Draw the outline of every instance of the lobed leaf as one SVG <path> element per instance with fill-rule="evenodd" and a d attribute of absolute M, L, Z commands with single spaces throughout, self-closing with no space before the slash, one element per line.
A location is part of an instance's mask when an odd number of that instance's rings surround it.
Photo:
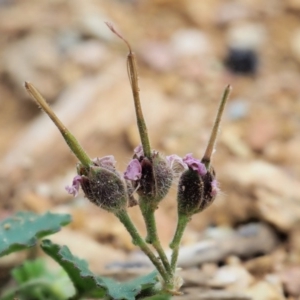
<path fill-rule="evenodd" d="M 116 300 L 120 300 L 124 299 L 129 300 L 135 300 L 137 295 L 143 291 L 141 290 L 144 290 L 154 286 L 157 282 L 157 271 L 154 271 L 148 274 L 134 279 L 124 283 L 120 283 L 113 280 L 109 278 L 106 278 L 102 277 L 102 280 L 106 283 L 108 290 L 108 295 L 113 298 L 112 299 Z"/>
<path fill-rule="evenodd" d="M 42 249 L 58 263 L 67 273 L 72 281 L 77 292 L 77 298 L 85 296 L 86 297 L 107 297 L 116 300 L 135 300 L 137 295 L 143 290 L 155 285 L 157 282 L 157 273 L 156 271 L 149 274 L 127 282 L 123 283 L 116 282 L 115 280 L 93 274 L 89 269 L 86 261 L 78 258 L 71 253 L 67 246 L 61 246 L 54 244 L 49 240 L 43 240 L 41 244 Z"/>
<path fill-rule="evenodd" d="M 16 251 L 22 250 L 33 246 L 36 244 L 38 239 L 54 233 L 59 231 L 62 226 L 66 225 L 71 222 L 71 216 L 66 214 L 55 214 L 48 212 L 43 215 L 38 215 L 34 213 L 30 212 L 19 212 L 15 214 L 15 215 L 4 220 L 0 224 L 0 257 Z"/>

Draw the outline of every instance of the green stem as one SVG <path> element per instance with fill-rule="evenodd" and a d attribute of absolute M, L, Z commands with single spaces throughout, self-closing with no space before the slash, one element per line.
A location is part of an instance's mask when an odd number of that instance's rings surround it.
<path fill-rule="evenodd" d="M 132 222 L 126 210 L 121 210 L 115 214 L 125 227 L 131 236 L 133 240 L 133 243 L 141 249 L 148 257 L 154 265 L 164 280 L 167 285 L 170 285 L 171 278 L 170 277 L 166 272 L 163 267 L 161 263 L 148 246 L 142 237 L 141 237 L 136 228 Z"/>
<path fill-rule="evenodd" d="M 91 160 L 76 139 L 71 133 L 64 125 L 52 110 L 46 101 L 36 88 L 30 83 L 29 82 L 25 82 L 25 87 L 27 91 L 40 107 L 50 118 L 54 123 L 60 131 L 63 137 L 70 148 L 71 150 L 79 160 L 82 164 L 83 166 L 88 167 L 92 165 L 92 161 Z"/>
<path fill-rule="evenodd" d="M 186 215 L 180 214 L 179 213 L 178 218 L 177 227 L 172 241 L 170 244 L 170 248 L 173 250 L 171 258 L 171 267 L 173 274 L 175 273 L 179 252 L 180 243 L 184 232 L 187 225 L 190 220 L 190 217 Z"/>
<path fill-rule="evenodd" d="M 63 300 L 66 298 L 61 294 L 60 294 L 56 291 L 54 291 L 49 281 L 44 279 L 35 279 L 24 283 L 17 287 L 9 291 L 1 297 L 1 300 L 7 300 L 14 299 L 16 295 L 21 293 L 29 289 L 32 291 L 37 287 L 40 289 L 44 288 L 51 297 L 52 295 L 54 299 L 61 300 L 59 299 Z"/>
<path fill-rule="evenodd" d="M 223 93 L 222 99 L 221 99 L 217 113 L 217 114 L 213 127 L 208 144 L 202 159 L 202 163 L 204 163 L 207 169 L 209 169 L 211 158 L 212 155 L 214 150 L 217 136 L 219 129 L 222 116 L 227 101 L 232 88 L 229 84 L 225 89 Z"/>
<path fill-rule="evenodd" d="M 111 23 L 105 22 L 111 31 L 124 41 L 128 48 L 129 52 L 127 59 L 127 69 L 130 83 L 132 90 L 133 95 L 136 114 L 137 119 L 137 123 L 139 132 L 144 153 L 145 156 L 150 159 L 151 157 L 151 148 L 149 139 L 146 124 L 143 115 L 140 100 L 139 94 L 138 77 L 137 66 L 134 53 L 133 52 L 130 45 L 126 39 L 117 31 Z"/>
<path fill-rule="evenodd" d="M 140 206 L 143 217 L 145 222 L 147 233 L 146 242 L 153 245 L 153 246 L 156 250 L 164 266 L 164 267 L 168 274 L 172 274 L 172 272 L 170 264 L 166 255 L 161 245 L 157 232 L 156 222 L 155 220 L 154 211 L 152 207 L 148 205 L 147 206 L 146 200 L 143 201 L 140 197 Z"/>
<path fill-rule="evenodd" d="M 141 106 L 139 93 L 138 78 L 137 68 L 134 53 L 130 50 L 128 57 L 127 64 L 130 83 L 131 84 L 134 101 L 135 108 L 138 128 L 144 153 L 145 156 L 150 159 L 151 157 L 151 148 L 149 139 L 146 125 Z"/>

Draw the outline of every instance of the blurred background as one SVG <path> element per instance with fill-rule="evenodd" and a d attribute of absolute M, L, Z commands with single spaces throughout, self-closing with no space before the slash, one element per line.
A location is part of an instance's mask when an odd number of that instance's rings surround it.
<path fill-rule="evenodd" d="M 231 1 L 111 0 L 60 0 L 44 1 L 0 0 L 0 220 L 19 210 L 65 212 L 72 214 L 73 224 L 50 238 L 59 244 L 67 244 L 75 254 L 89 261 L 91 270 L 119 275 L 130 271 L 124 261 L 147 268 L 148 264 L 132 244 L 129 236 L 113 215 L 98 209 L 84 198 L 82 192 L 76 199 L 67 194 L 64 187 L 70 184 L 76 172 L 76 160 L 50 119 L 39 110 L 24 90 L 24 81 L 31 81 L 46 98 L 59 117 L 77 138 L 92 158 L 114 154 L 120 171 L 124 171 L 139 140 L 131 92 L 126 69 L 127 47 L 105 26 L 104 21 L 111 21 L 130 43 L 137 56 L 142 104 L 153 148 L 167 155 L 193 153 L 194 157 L 202 158 L 221 96 L 226 85 L 231 83 L 233 90 L 224 115 L 213 163 L 222 192 L 211 207 L 193 218 L 182 241 L 185 247 L 180 262 L 185 282 L 184 290 L 193 300 L 200 287 L 211 293 L 211 299 L 222 299 L 216 287 L 227 293 L 238 293 L 254 299 L 300 299 L 300 27 L 300 0 Z M 167 248 L 176 224 L 176 183 L 156 213 L 159 232 L 163 245 Z M 0 273 L 20 263 L 28 253 L 22 253 L 0 259 Z M 134 207 L 129 211 L 141 232 L 145 232 L 138 208 Z M 136 266 L 131 272 L 141 272 Z"/>

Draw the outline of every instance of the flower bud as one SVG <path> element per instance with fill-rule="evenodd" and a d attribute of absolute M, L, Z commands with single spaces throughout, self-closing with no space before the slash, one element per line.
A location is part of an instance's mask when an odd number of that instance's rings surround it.
<path fill-rule="evenodd" d="M 140 197 L 145 198 L 150 201 L 155 205 L 161 201 L 165 196 L 168 192 L 171 186 L 173 178 L 173 172 L 167 159 L 161 157 L 157 151 L 152 151 L 151 160 L 144 156 L 143 151 L 141 146 L 138 146 L 134 151 L 134 158 L 130 161 L 124 174 L 124 178 L 131 181 L 133 185 Z"/>
<path fill-rule="evenodd" d="M 196 213 L 200 212 L 209 206 L 214 200 L 219 190 L 217 184 L 215 177 L 215 173 L 212 167 L 208 170 L 206 169 L 205 165 L 198 160 L 193 158 L 191 154 L 187 154 L 185 158 L 183 158 L 183 162 L 187 164 L 188 168 L 187 170 L 183 172 L 179 180 L 177 200 L 178 202 L 178 213 L 181 214 L 191 216 Z"/>
<path fill-rule="evenodd" d="M 113 156 L 107 156 L 100 159 L 99 158 L 93 159 L 93 165 L 87 168 L 79 164 L 77 168 L 78 175 L 74 177 L 72 187 L 66 187 L 67 191 L 75 196 L 78 194 L 79 187 L 80 185 L 85 195 L 91 202 L 104 209 L 113 213 L 126 208 L 128 201 L 127 185 L 119 173 L 115 170 L 115 161 Z"/>

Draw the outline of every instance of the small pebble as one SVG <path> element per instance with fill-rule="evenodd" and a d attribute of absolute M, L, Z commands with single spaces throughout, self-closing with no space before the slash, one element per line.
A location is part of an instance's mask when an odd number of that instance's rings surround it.
<path fill-rule="evenodd" d="M 228 102 L 227 113 L 228 117 L 232 120 L 237 120 L 245 118 L 248 114 L 249 110 L 249 106 L 247 102 L 243 99 L 234 99 L 236 100 L 231 100 L 229 104 Z"/>
<path fill-rule="evenodd" d="M 172 36 L 171 47 L 175 56 L 179 57 L 190 56 L 198 56 L 202 55 L 206 53 L 210 50 L 210 43 L 205 33 L 204 33 L 199 30 L 191 29 L 184 30 L 178 31 Z"/>
<path fill-rule="evenodd" d="M 243 49 L 231 48 L 231 46 L 228 50 L 227 57 L 226 57 L 224 62 L 226 67 L 232 72 L 241 75 L 252 75 L 256 74 L 258 66 L 258 58 L 257 54 L 254 50 L 250 49 Z"/>

